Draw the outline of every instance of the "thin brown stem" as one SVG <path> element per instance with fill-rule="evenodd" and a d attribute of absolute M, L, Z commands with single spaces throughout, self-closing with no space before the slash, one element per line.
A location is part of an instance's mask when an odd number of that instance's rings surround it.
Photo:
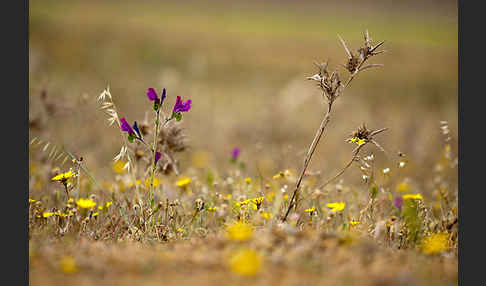
<path fill-rule="evenodd" d="M 318 189 L 320 189 L 324 187 L 336 179 L 344 173 L 352 164 L 356 159 L 360 150 L 363 145 L 362 145 L 358 147 L 354 153 L 353 157 L 351 159 L 344 167 L 341 171 L 331 178 L 327 180 L 327 181 L 319 186 Z"/>
<path fill-rule="evenodd" d="M 332 102 L 329 101 L 328 110 L 322 121 L 320 126 L 312 142 L 304 160 L 303 168 L 298 179 L 294 190 L 287 210 L 285 215 L 282 220 L 286 221 L 291 209 L 294 205 L 294 200 L 297 193 L 299 189 L 304 175 L 306 171 L 311 159 L 314 152 L 330 120 L 330 114 L 332 106 Z"/>

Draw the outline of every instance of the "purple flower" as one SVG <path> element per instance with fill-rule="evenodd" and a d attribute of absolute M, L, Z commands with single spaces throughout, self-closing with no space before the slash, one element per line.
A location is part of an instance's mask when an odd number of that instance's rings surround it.
<path fill-rule="evenodd" d="M 234 148 L 232 152 L 232 156 L 233 160 L 236 160 L 240 153 L 240 149 L 236 147 L 237 148 Z"/>
<path fill-rule="evenodd" d="M 402 197 L 398 197 L 396 198 L 395 198 L 394 202 L 394 206 L 400 209 L 402 207 L 403 203 L 403 199 Z"/>
<path fill-rule="evenodd" d="M 121 126 L 122 131 L 127 131 L 130 137 L 133 134 L 135 134 L 132 128 L 128 122 L 127 122 L 125 118 L 120 118 Z"/>
<path fill-rule="evenodd" d="M 147 92 L 147 96 L 150 101 L 155 101 L 156 104 L 159 104 L 160 103 L 160 99 L 159 99 L 157 94 L 155 90 L 153 88 L 149 88 Z"/>
<path fill-rule="evenodd" d="M 157 164 L 158 161 L 161 157 L 161 153 L 160 152 L 156 152 L 155 156 L 155 160 L 154 164 Z"/>
<path fill-rule="evenodd" d="M 176 102 L 174 106 L 172 111 L 173 113 L 186 112 L 190 110 L 191 106 L 192 100 L 188 100 L 184 103 L 181 98 L 180 96 L 177 96 Z"/>

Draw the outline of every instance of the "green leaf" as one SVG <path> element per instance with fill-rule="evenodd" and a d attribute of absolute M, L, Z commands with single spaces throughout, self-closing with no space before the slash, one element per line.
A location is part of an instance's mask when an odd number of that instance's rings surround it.
<path fill-rule="evenodd" d="M 134 140 L 135 138 L 135 136 L 136 135 L 132 134 L 128 136 L 128 140 L 131 144 Z"/>
<path fill-rule="evenodd" d="M 371 198 L 374 199 L 375 199 L 378 193 L 378 186 L 375 184 L 373 184 L 370 189 L 369 191 L 370 193 Z"/>
<path fill-rule="evenodd" d="M 180 121 L 182 119 L 182 115 L 179 111 L 179 113 L 175 113 L 175 115 L 176 121 Z"/>

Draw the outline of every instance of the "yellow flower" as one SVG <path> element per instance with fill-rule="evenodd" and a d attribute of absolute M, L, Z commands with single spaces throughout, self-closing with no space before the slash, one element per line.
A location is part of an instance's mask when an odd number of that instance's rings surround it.
<path fill-rule="evenodd" d="M 106 201 L 105 207 L 108 208 L 112 205 L 113 202 L 112 201 L 108 201 L 107 203 Z"/>
<path fill-rule="evenodd" d="M 240 275 L 248 276 L 252 276 L 257 274 L 260 272 L 262 264 L 262 260 L 260 256 L 256 251 L 245 248 L 242 248 L 232 253 L 229 260 L 229 264 L 232 271 Z"/>
<path fill-rule="evenodd" d="M 55 214 L 51 212 L 43 212 L 42 216 L 43 218 L 47 218 Z"/>
<path fill-rule="evenodd" d="M 96 212 L 91 215 L 94 217 L 95 217 L 99 215 L 99 212 Z"/>
<path fill-rule="evenodd" d="M 315 211 L 315 210 L 314 206 L 313 208 L 309 208 L 304 210 L 306 212 L 307 212 L 311 213 Z"/>
<path fill-rule="evenodd" d="M 103 206 L 98 206 L 98 210 L 101 210 L 99 211 L 103 210 Z"/>
<path fill-rule="evenodd" d="M 408 199 L 414 199 L 421 200 L 424 198 L 420 195 L 422 194 L 406 194 L 401 197 L 405 200 Z"/>
<path fill-rule="evenodd" d="M 29 197 L 28 203 L 29 201 L 29 204 L 33 203 L 37 200 L 31 199 Z"/>
<path fill-rule="evenodd" d="M 405 192 L 409 190 L 409 185 L 405 182 L 401 182 L 403 183 L 398 184 L 396 188 L 397 191 L 400 192 Z"/>
<path fill-rule="evenodd" d="M 69 215 L 60 212 L 57 212 L 53 214 L 61 217 L 66 217 Z"/>
<path fill-rule="evenodd" d="M 176 185 L 176 186 L 180 187 L 184 187 L 188 185 L 190 182 L 191 184 L 191 179 L 188 177 L 181 177 L 181 178 L 177 180 Z"/>
<path fill-rule="evenodd" d="M 63 256 L 60 261 L 60 266 L 62 271 L 67 274 L 71 274 L 77 272 L 78 269 L 75 261 L 73 257 L 69 256 Z"/>
<path fill-rule="evenodd" d="M 69 178 L 70 178 L 76 174 L 70 170 L 71 171 L 69 171 L 65 173 L 60 174 L 56 176 L 51 179 L 53 181 L 65 181 Z"/>
<path fill-rule="evenodd" d="M 248 177 L 243 180 L 248 184 L 250 184 L 252 180 L 250 177 Z"/>
<path fill-rule="evenodd" d="M 332 202 L 334 203 L 329 203 L 325 205 L 329 208 L 330 208 L 331 211 L 335 212 L 342 211 L 345 207 L 345 202 Z"/>
<path fill-rule="evenodd" d="M 126 162 L 120 160 L 116 160 L 112 165 L 112 168 L 114 172 L 118 174 L 122 174 L 126 172 L 126 169 L 124 169 Z"/>
<path fill-rule="evenodd" d="M 286 178 L 292 175 L 292 172 L 288 169 L 281 171 L 275 175 L 274 174 L 273 179 L 278 180 L 276 179 L 282 178 Z"/>
<path fill-rule="evenodd" d="M 156 176 L 153 180 L 153 185 L 154 187 L 158 187 L 160 185 L 160 181 Z M 150 178 L 147 178 L 145 181 L 145 187 L 148 188 L 150 187 Z"/>
<path fill-rule="evenodd" d="M 289 198 L 288 194 L 285 194 L 283 197 L 286 202 Z"/>
<path fill-rule="evenodd" d="M 183 229 L 179 227 L 178 229 L 177 227 L 177 232 L 180 233 L 184 232 L 183 231 Z"/>
<path fill-rule="evenodd" d="M 234 223 L 227 228 L 227 235 L 228 239 L 236 241 L 246 241 L 250 239 L 252 237 L 253 233 L 253 228 L 249 224 L 242 222 L 238 222 Z"/>
<path fill-rule="evenodd" d="M 218 208 L 214 206 L 215 207 L 208 207 L 207 210 L 211 212 L 213 212 L 217 210 Z"/>
<path fill-rule="evenodd" d="M 250 200 L 256 205 L 256 209 L 259 209 L 262 203 L 263 203 L 264 197 L 256 197 L 258 198 L 254 198 Z"/>
<path fill-rule="evenodd" d="M 69 198 L 67 202 L 68 203 L 73 203 L 74 201 L 74 199 L 73 198 Z"/>
<path fill-rule="evenodd" d="M 77 199 L 76 203 L 80 208 L 87 209 L 91 209 L 95 207 L 96 206 L 96 202 L 95 202 L 90 199 L 86 199 L 82 198 L 78 200 Z"/>
<path fill-rule="evenodd" d="M 349 142 L 351 143 L 355 143 L 359 146 L 360 146 L 366 143 L 367 142 L 363 139 L 361 139 L 357 137 L 354 137 L 350 139 Z"/>
<path fill-rule="evenodd" d="M 350 223 L 349 224 L 352 226 L 354 226 L 360 223 L 359 221 L 352 220 L 348 222 Z"/>
<path fill-rule="evenodd" d="M 429 254 L 435 254 L 442 251 L 449 249 L 449 235 L 446 233 L 437 233 L 425 238 L 422 244 L 422 249 L 424 253 Z"/>
<path fill-rule="evenodd" d="M 263 212 L 265 213 L 260 213 L 261 217 L 265 219 L 266 220 L 270 219 L 272 216 L 272 214 L 271 213 Z"/>
<path fill-rule="evenodd" d="M 270 192 L 266 195 L 266 199 L 268 202 L 272 202 L 274 199 L 276 194 L 273 190 L 272 192 Z"/>
<path fill-rule="evenodd" d="M 231 200 L 232 199 L 232 195 L 231 194 L 227 194 L 226 197 L 227 200 Z"/>

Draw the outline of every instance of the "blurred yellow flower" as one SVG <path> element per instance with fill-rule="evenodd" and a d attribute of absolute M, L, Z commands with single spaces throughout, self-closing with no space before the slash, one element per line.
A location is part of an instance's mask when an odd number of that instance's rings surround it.
<path fill-rule="evenodd" d="M 211 212 L 213 212 L 217 210 L 218 209 L 215 205 L 214 207 L 208 207 L 207 210 Z"/>
<path fill-rule="evenodd" d="M 180 187 L 184 187 L 188 185 L 190 182 L 191 184 L 191 179 L 188 177 L 182 177 L 178 179 L 176 183 L 176 186 Z"/>
<path fill-rule="evenodd" d="M 67 274 L 72 274 L 77 272 L 78 270 L 76 263 L 73 257 L 71 256 L 63 256 L 60 261 L 60 267 L 63 272 Z"/>
<path fill-rule="evenodd" d="M 352 226 L 354 226 L 360 223 L 359 221 L 352 220 L 348 222 L 350 223 L 349 224 Z"/>
<path fill-rule="evenodd" d="M 153 185 L 154 187 L 158 187 L 159 186 L 161 182 L 160 182 L 159 178 L 155 177 L 153 180 Z M 150 178 L 147 178 L 144 183 L 146 188 L 149 188 L 150 186 Z"/>
<path fill-rule="evenodd" d="M 53 181 L 65 181 L 75 175 L 75 173 L 70 170 L 71 171 L 69 171 L 65 173 L 60 174 L 56 176 L 51 179 Z"/>
<path fill-rule="evenodd" d="M 113 171 L 118 174 L 122 174 L 126 172 L 128 170 L 124 169 L 124 167 L 126 164 L 126 162 L 120 160 L 116 160 L 118 161 L 113 162 L 112 167 Z"/>
<path fill-rule="evenodd" d="M 260 256 L 256 251 L 244 248 L 238 250 L 231 254 L 229 261 L 230 267 L 233 272 L 240 275 L 249 276 L 257 275 L 260 271 L 262 266 L 262 260 Z"/>
<path fill-rule="evenodd" d="M 253 230 L 252 226 L 246 223 L 242 222 L 238 222 L 234 223 L 227 228 L 227 235 L 228 239 L 236 241 L 246 241 L 250 239 L 251 238 L 253 234 Z"/>
<path fill-rule="evenodd" d="M 345 207 L 345 202 L 332 202 L 334 203 L 330 203 L 326 204 L 326 207 L 330 208 L 331 211 L 336 212 L 342 211 Z"/>
<path fill-rule="evenodd" d="M 248 177 L 243 180 L 248 184 L 250 184 L 252 180 L 250 177 Z"/>
<path fill-rule="evenodd" d="M 422 194 L 406 194 L 401 197 L 405 200 L 408 199 L 414 199 L 421 200 L 424 198 L 420 195 Z"/>
<path fill-rule="evenodd" d="M 107 203 L 106 201 L 105 207 L 108 208 L 112 205 L 113 202 L 112 201 L 108 201 Z"/>
<path fill-rule="evenodd" d="M 268 202 L 272 202 L 274 199 L 276 194 L 273 190 L 272 192 L 270 192 L 266 195 L 266 199 Z"/>
<path fill-rule="evenodd" d="M 42 216 L 43 218 L 47 218 L 55 214 L 51 212 L 43 212 Z"/>
<path fill-rule="evenodd" d="M 263 197 L 256 197 L 258 198 L 254 198 L 250 200 L 255 204 L 257 210 L 258 209 L 259 209 L 265 198 Z"/>
<path fill-rule="evenodd" d="M 289 195 L 287 194 L 286 193 L 283 197 L 286 202 L 289 198 Z"/>
<path fill-rule="evenodd" d="M 69 198 L 67 202 L 68 203 L 73 203 L 74 201 L 74 199 L 73 198 Z"/>
<path fill-rule="evenodd" d="M 292 174 L 291 170 L 287 169 L 282 171 L 281 171 L 275 175 L 274 174 L 273 179 L 277 180 L 277 179 L 290 177 Z"/>
<path fill-rule="evenodd" d="M 359 146 L 360 146 L 366 143 L 367 142 L 363 139 L 361 139 L 357 137 L 354 137 L 350 139 L 349 142 L 354 143 L 355 143 Z"/>
<path fill-rule="evenodd" d="M 399 192 L 405 192 L 409 190 L 409 184 L 405 182 L 403 182 L 401 183 L 396 186 L 396 190 Z"/>
<path fill-rule="evenodd" d="M 444 251 L 449 249 L 449 235 L 446 233 L 437 233 L 425 238 L 422 244 L 422 249 L 424 253 L 429 254 L 435 254 L 439 252 Z"/>
<path fill-rule="evenodd" d="M 95 207 L 96 206 L 96 202 L 95 202 L 90 199 L 86 199 L 82 198 L 78 200 L 77 199 L 76 203 L 80 208 L 87 209 L 91 209 Z"/>
<path fill-rule="evenodd" d="M 91 215 L 94 217 L 95 217 L 99 215 L 99 212 L 96 212 Z"/>
<path fill-rule="evenodd" d="M 31 199 L 29 197 L 28 203 L 29 201 L 29 204 L 33 203 L 37 200 Z"/>
<path fill-rule="evenodd" d="M 272 215 L 273 214 L 266 212 L 262 212 L 264 213 L 260 213 L 261 217 L 265 219 L 266 220 L 271 219 Z"/>
<path fill-rule="evenodd" d="M 307 212 L 311 213 L 315 211 L 315 210 L 314 206 L 313 208 L 309 208 L 304 210 L 306 212 Z"/>

